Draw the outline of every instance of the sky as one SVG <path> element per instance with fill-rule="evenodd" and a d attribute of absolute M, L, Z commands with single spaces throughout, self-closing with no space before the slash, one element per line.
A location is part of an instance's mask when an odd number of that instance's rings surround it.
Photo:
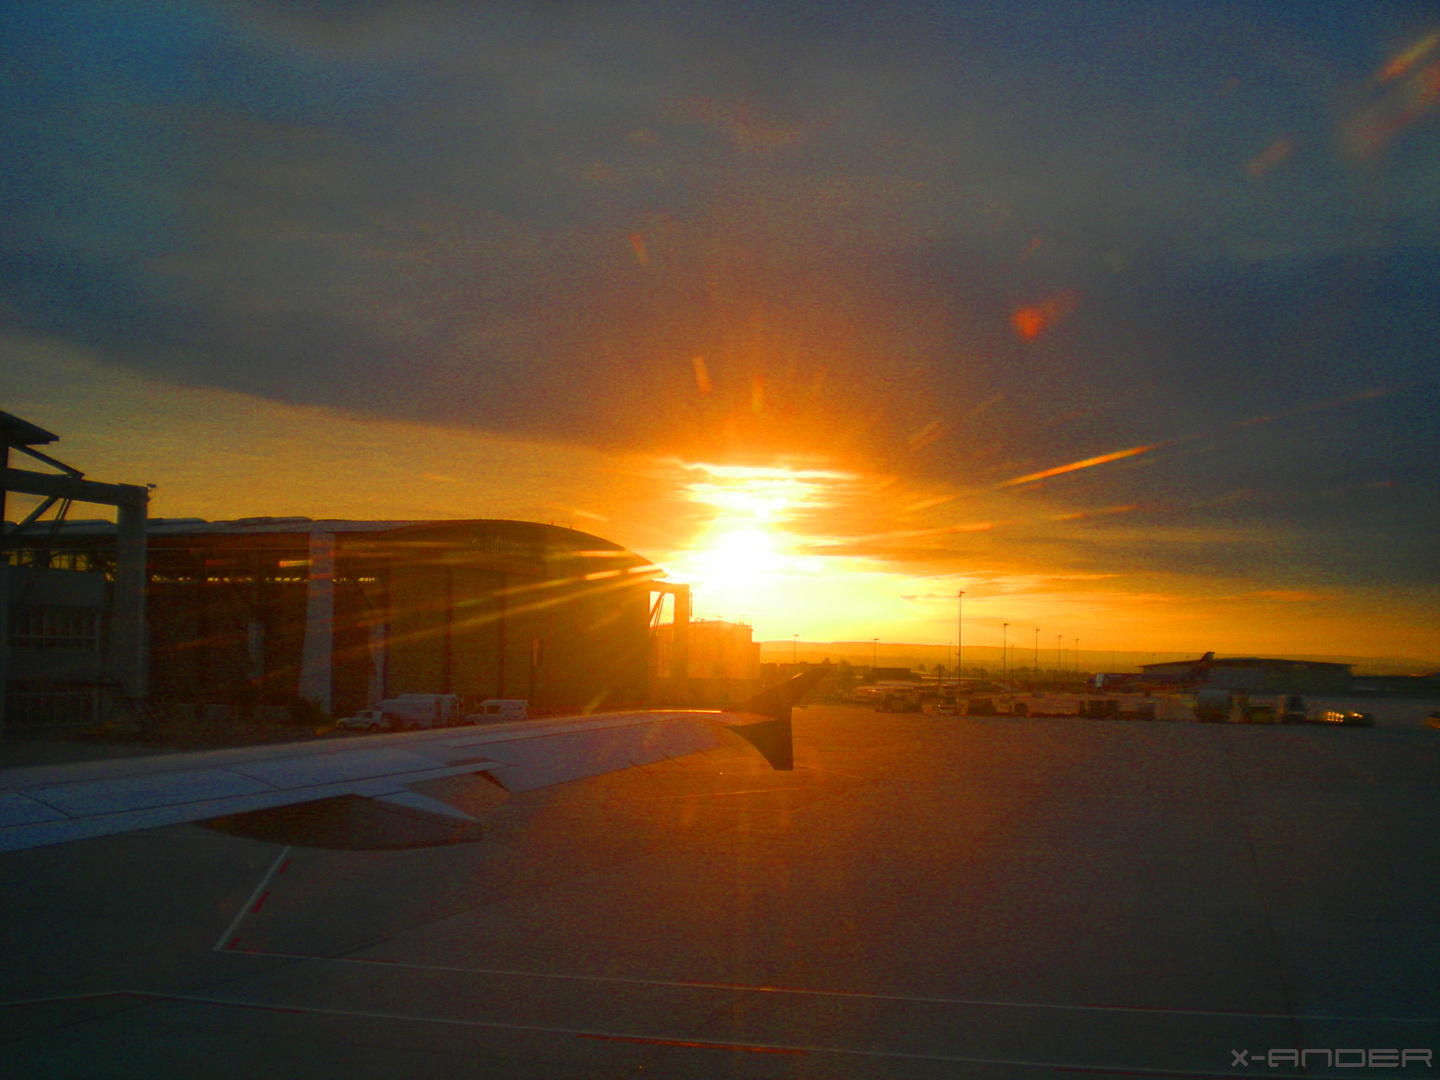
<path fill-rule="evenodd" d="M 764 3 L 116 2 L 0 8 L 0 407 L 61 434 L 55 452 L 99 480 L 156 483 L 152 514 L 171 517 L 521 518 L 570 525 L 624 544 L 696 586 L 696 615 L 751 620 L 758 639 L 953 641 L 962 588 L 966 643 L 997 644 L 1003 633 L 1103 648 L 1440 657 L 1440 455 L 1435 454 L 1440 280 L 1440 23 L 1432 3 Z"/>

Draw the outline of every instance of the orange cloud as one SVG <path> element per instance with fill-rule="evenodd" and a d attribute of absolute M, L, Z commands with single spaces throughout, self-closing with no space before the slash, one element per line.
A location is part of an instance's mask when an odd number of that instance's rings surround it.
<path fill-rule="evenodd" d="M 700 122 L 715 126 L 729 135 L 735 144 L 746 149 L 766 150 L 797 144 L 807 133 L 802 124 L 778 122 L 762 116 L 746 101 L 720 100 L 707 97 L 692 97 L 675 102 L 666 112 L 666 120 Z"/>
<path fill-rule="evenodd" d="M 631 245 L 638 263 L 643 267 L 649 265 L 649 257 L 647 248 L 643 236 L 638 232 L 632 232 L 629 237 Z"/>

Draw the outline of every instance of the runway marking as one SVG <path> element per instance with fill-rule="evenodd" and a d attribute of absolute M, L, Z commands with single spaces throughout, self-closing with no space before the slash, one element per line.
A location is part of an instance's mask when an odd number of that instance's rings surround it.
<path fill-rule="evenodd" d="M 811 1051 L 786 1047 L 777 1047 L 761 1045 L 725 1043 L 622 1035 L 582 1034 L 577 1037 L 609 1041 L 616 1041 L 642 1044 L 688 1048 L 719 1049 L 741 1049 L 749 1052 L 762 1053 L 804 1055 Z"/>
<path fill-rule="evenodd" d="M 212 948 L 213 952 L 231 951 L 239 940 L 236 932 L 245 918 L 258 911 L 268 897 L 267 886 L 274 877 L 288 867 L 290 846 L 285 846 L 277 855 L 271 865 L 254 890 L 219 937 Z"/>
<path fill-rule="evenodd" d="M 750 1043 L 720 1039 L 703 1041 L 676 1036 L 646 1035 L 591 1029 L 519 1024 L 460 1018 L 416 1015 L 310 1006 L 285 1006 L 242 1000 L 135 990 L 117 991 L 0 1003 L 7 1006 L 127 996 L 157 1001 L 219 1006 L 300 1015 L 319 1015 L 371 1020 L 387 1020 L 549 1035 L 568 1035 L 581 1038 L 700 1049 L 737 1050 L 746 1052 L 803 1055 L 814 1054 L 961 1064 L 994 1065 L 1052 1069 L 1058 1071 L 1197 1078 L 1230 1077 L 1235 1073 L 1155 1067 L 1134 1067 L 1033 1060 L 990 1058 L 812 1045 Z M 1278 1080 L 1305 1080 L 1305 1073 L 1266 1073 Z"/>
<path fill-rule="evenodd" d="M 800 988 L 755 984 L 555 973 L 414 963 L 398 960 L 339 956 L 331 957 L 260 951 L 241 950 L 250 955 L 325 963 L 370 965 L 424 971 L 661 987 L 666 988 L 729 990 L 745 993 L 862 999 L 905 1003 L 1106 1013 L 1154 1014 L 1218 1018 L 1401 1023 L 1437 1023 L 1440 1017 L 1373 1017 L 1332 1014 L 1293 1014 L 1282 1012 L 1243 1012 L 1139 1006 L 1114 1006 L 1089 1004 L 1045 1003 L 887 994 L 861 991 Z"/>

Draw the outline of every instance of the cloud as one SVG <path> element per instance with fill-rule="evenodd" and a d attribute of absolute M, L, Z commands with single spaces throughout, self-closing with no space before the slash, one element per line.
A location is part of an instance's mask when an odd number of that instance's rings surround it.
<path fill-rule="evenodd" d="M 1326 23 L 1198 12 L 1161 18 L 1140 4 L 1097 19 L 1090 5 L 880 9 L 840 3 L 822 12 L 762 5 L 450 3 L 340 4 L 205 3 L 7 10 L 0 59 L 21 97 L 1 118 L 0 326 L 71 345 L 162 382 L 414 424 L 717 464 L 820 461 L 839 474 L 895 478 L 895 493 L 798 509 L 791 524 L 814 551 L 903 564 L 920 572 L 976 571 L 1048 558 L 1080 574 L 1149 567 L 1191 575 L 1273 575 L 1281 592 L 1324 581 L 1433 581 L 1426 541 L 1440 524 L 1433 428 L 1440 263 L 1435 125 L 1415 123 L 1363 167 L 1336 151 L 1333 99 L 1374 93 L 1374 57 L 1390 49 L 1407 17 L 1342 3 Z"/>

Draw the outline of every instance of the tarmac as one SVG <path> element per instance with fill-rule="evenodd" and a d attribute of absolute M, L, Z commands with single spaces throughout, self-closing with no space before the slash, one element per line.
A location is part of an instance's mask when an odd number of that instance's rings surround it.
<path fill-rule="evenodd" d="M 903 1078 L 1105 1076 L 1433 1076 L 1440 1044 L 1440 733 L 1423 724 L 1432 702 L 1388 703 L 1375 729 L 897 715 L 835 705 L 796 710 L 796 771 L 775 773 L 754 752 L 727 749 L 494 801 L 492 785 L 447 780 L 445 791 L 487 823 L 482 843 L 386 854 L 282 848 L 182 826 L 0 856 L 0 1077 L 608 1078 L 613 1077 Z"/>

